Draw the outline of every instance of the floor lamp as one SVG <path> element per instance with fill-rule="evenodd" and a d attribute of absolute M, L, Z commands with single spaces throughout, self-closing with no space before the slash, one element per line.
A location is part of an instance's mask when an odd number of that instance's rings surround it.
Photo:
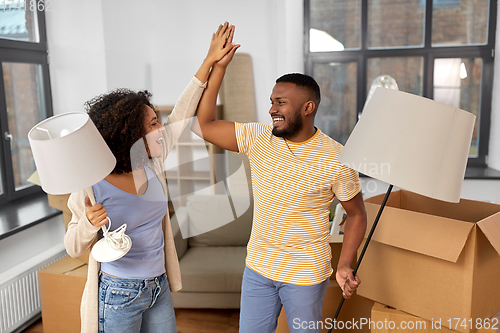
<path fill-rule="evenodd" d="M 393 187 L 397 186 L 406 190 L 443 201 L 459 202 L 462 185 L 469 153 L 475 118 L 474 114 L 423 97 L 391 89 L 377 88 L 363 110 L 361 117 L 347 141 L 339 157 L 341 163 L 363 174 L 390 184 L 380 208 L 355 267 L 354 274 L 356 274 Z M 342 298 L 333 320 L 336 321 L 345 299 Z"/>
<path fill-rule="evenodd" d="M 47 193 L 55 195 L 65 194 L 87 189 L 103 179 L 112 172 L 116 164 L 116 159 L 88 115 L 82 112 L 71 112 L 51 117 L 37 124 L 29 131 L 28 136 L 42 189 Z M 126 227 L 121 227 L 113 232 L 108 232 L 109 228 L 102 227 L 104 238 L 94 245 L 92 252 L 93 257 L 98 261 L 103 262 L 117 260 L 128 252 L 131 246 L 130 237 L 124 234 Z M 93 194 L 88 196 L 93 199 Z"/>

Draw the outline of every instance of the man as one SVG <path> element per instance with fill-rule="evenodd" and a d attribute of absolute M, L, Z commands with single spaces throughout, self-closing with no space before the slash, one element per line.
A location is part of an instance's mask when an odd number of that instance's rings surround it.
<path fill-rule="evenodd" d="M 214 66 L 197 111 L 198 123 L 192 128 L 206 140 L 222 148 L 248 155 L 250 162 L 255 205 L 252 232 L 247 248 L 246 266 L 243 279 L 240 319 L 240 332 L 274 332 L 282 305 L 285 307 L 289 328 L 293 333 L 305 331 L 297 323 L 322 320 L 322 307 L 327 286 L 332 273 L 328 226 L 329 207 L 335 196 L 340 200 L 347 213 L 344 241 L 336 273 L 336 278 L 343 291 L 345 297 L 349 298 L 360 283 L 359 276 L 354 277 L 350 265 L 363 238 L 366 228 L 366 216 L 357 173 L 339 163 L 337 158 L 343 147 L 314 126 L 314 118 L 320 102 L 319 87 L 313 78 L 302 74 L 287 74 L 277 80 L 272 92 L 270 114 L 272 118 L 272 125 L 253 123 L 236 123 L 214 119 L 217 96 L 226 68 L 239 45 L 233 45 L 232 50 Z M 231 30 L 227 43 L 232 43 L 234 28 L 227 23 L 219 28 L 218 34 Z"/>

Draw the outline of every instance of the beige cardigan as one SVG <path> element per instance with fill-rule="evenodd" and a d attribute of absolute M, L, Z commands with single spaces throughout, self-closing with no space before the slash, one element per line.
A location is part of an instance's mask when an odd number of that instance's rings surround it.
<path fill-rule="evenodd" d="M 193 77 L 177 102 L 175 107 L 168 119 L 166 131 L 164 131 L 164 146 L 162 156 L 151 160 L 149 165 L 158 175 L 163 174 L 163 162 L 184 128 L 189 122 L 179 121 L 193 116 L 206 84 Z M 100 228 L 94 227 L 88 220 L 85 213 L 85 206 L 84 202 L 86 190 L 89 195 L 94 196 L 91 188 L 70 194 L 68 206 L 73 215 L 64 238 L 64 243 L 68 254 L 72 257 L 78 257 L 82 255 L 95 244 L 99 236 L 98 232 Z M 87 280 L 81 302 L 81 333 L 93 333 L 98 332 L 98 273 L 101 265 L 89 255 L 88 273 Z M 164 237 L 165 266 L 171 291 L 175 292 L 182 288 L 179 264 L 176 251 L 168 211 L 162 221 Z M 165 177 L 159 177 L 165 192 L 167 187 Z M 95 198 L 90 199 L 95 203 Z"/>

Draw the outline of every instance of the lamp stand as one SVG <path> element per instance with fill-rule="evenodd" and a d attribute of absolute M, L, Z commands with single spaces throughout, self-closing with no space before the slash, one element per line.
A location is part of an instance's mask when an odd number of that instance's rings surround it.
<path fill-rule="evenodd" d="M 357 272 L 365 253 L 379 220 L 385 206 L 388 200 L 389 196 L 393 189 L 393 185 L 391 184 L 388 189 L 385 196 L 377 215 L 373 225 L 370 231 L 361 253 L 357 261 L 356 265 L 354 269 L 353 274 L 355 276 Z M 342 297 L 334 317 L 334 323 L 335 323 L 346 298 Z M 331 333 L 333 328 L 329 328 L 331 329 L 327 333 Z"/>

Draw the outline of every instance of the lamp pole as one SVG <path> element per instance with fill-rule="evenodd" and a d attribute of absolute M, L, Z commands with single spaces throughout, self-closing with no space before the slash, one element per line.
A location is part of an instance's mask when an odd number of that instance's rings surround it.
<path fill-rule="evenodd" d="M 363 248 L 361 253 L 357 261 L 356 265 L 354 269 L 353 274 L 355 276 L 358 270 L 365 253 L 373 234 L 378 223 L 384 208 L 393 189 L 393 184 L 389 185 L 389 186 L 383 201 L 374 222 Z M 342 297 L 334 317 L 334 323 L 336 322 L 341 309 L 346 298 Z M 333 328 L 329 328 L 331 329 L 327 333 L 331 333 Z"/>

